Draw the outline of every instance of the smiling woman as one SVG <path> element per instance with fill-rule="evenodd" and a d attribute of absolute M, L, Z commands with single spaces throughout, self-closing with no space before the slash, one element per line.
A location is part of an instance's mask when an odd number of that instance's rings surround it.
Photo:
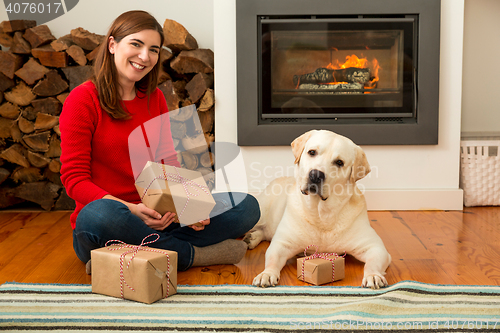
<path fill-rule="evenodd" d="M 163 29 L 152 15 L 143 11 L 131 11 L 122 14 L 113 22 L 95 60 L 93 78 L 72 90 L 65 102 L 60 118 L 61 144 L 61 179 L 69 196 L 75 200 L 76 208 L 71 217 L 74 241 L 73 246 L 78 258 L 90 267 L 90 251 L 104 246 L 107 241 L 117 239 L 129 244 L 140 244 L 143 239 L 154 232 L 160 234 L 160 239 L 155 243 L 155 247 L 178 252 L 178 270 L 185 270 L 193 266 L 212 264 L 233 264 L 239 262 L 245 253 L 247 246 L 242 240 L 234 240 L 249 230 L 259 219 L 258 203 L 252 196 L 241 193 L 232 194 L 234 201 L 240 203 L 233 207 L 228 202 L 226 193 L 213 195 L 216 204 L 212 212 L 197 224 L 182 228 L 175 213 L 169 211 L 160 213 L 143 204 L 135 186 L 135 178 L 132 165 L 144 166 L 149 161 L 180 167 L 174 147 L 165 97 L 157 86 L 160 65 L 158 61 L 164 41 Z M 145 134 L 147 125 L 162 119 L 155 135 L 148 134 L 147 147 L 157 147 L 151 150 L 143 149 L 137 154 L 131 154 L 129 148 L 130 135 L 136 128 Z M 158 138 L 154 143 L 152 137 Z"/>

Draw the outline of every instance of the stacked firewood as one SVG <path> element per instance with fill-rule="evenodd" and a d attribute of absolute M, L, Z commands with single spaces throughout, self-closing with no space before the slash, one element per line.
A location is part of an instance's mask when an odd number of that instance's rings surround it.
<path fill-rule="evenodd" d="M 60 179 L 60 134 L 58 124 L 64 101 L 72 89 L 89 78 L 98 46 L 104 41 L 104 36 L 92 33 L 82 28 L 73 29 L 69 34 L 59 38 L 54 37 L 46 25 L 37 26 L 35 21 L 13 20 L 0 23 L 0 137 L 0 209 L 27 202 L 35 207 L 40 207 L 46 210 L 69 210 L 74 208 L 74 201 L 68 197 Z M 211 155 L 206 148 L 213 139 L 214 127 L 213 54 L 212 50 L 198 49 L 196 40 L 176 21 L 166 20 L 164 28 L 167 38 L 161 59 L 162 71 L 159 84 L 166 98 L 169 110 L 173 110 L 194 104 L 197 108 L 198 122 L 195 114 L 188 115 L 184 112 L 172 113 L 172 129 L 180 160 L 184 167 L 202 171 L 209 181 L 213 164 Z M 205 147 L 201 153 L 200 143 Z"/>
<path fill-rule="evenodd" d="M 199 48 L 196 40 L 182 25 L 175 21 L 167 19 L 164 24 L 165 45 L 170 51 L 164 49 L 162 53 L 162 72 L 159 79 L 160 83 L 159 87 L 164 93 L 170 113 L 172 134 L 179 160 L 184 168 L 200 171 L 205 177 L 207 184 L 212 189 L 214 185 L 213 156 L 209 148 L 214 139 L 214 55 L 212 50 Z M 189 107 L 195 104 L 196 108 Z"/>

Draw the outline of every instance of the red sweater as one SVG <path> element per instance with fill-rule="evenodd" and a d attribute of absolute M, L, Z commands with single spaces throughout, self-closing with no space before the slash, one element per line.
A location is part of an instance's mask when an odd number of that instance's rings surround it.
<path fill-rule="evenodd" d="M 135 180 L 147 161 L 152 160 L 179 167 L 171 134 L 166 102 L 162 92 L 158 89 L 150 95 L 148 113 L 148 97 L 141 93 L 133 100 L 124 102 L 126 109 L 133 116 L 129 120 L 116 120 L 109 116 L 100 106 L 97 91 L 94 84 L 89 81 L 72 90 L 66 99 L 60 116 L 61 146 L 61 180 L 69 196 L 76 201 L 76 208 L 70 219 L 73 230 L 75 228 L 77 215 L 84 206 L 91 202 L 109 194 L 128 202 L 139 203 L 140 199 L 134 184 Z"/>

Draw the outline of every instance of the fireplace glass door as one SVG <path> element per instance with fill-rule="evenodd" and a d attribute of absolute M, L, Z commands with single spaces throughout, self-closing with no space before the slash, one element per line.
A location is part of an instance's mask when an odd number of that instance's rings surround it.
<path fill-rule="evenodd" d="M 362 121 L 372 121 L 377 117 L 416 118 L 416 106 L 416 23 L 417 17 L 406 16 L 391 18 L 368 18 L 364 17 L 348 18 L 281 18 L 263 17 L 259 18 L 260 37 L 259 46 L 260 62 L 259 66 L 260 116 L 261 120 L 281 118 L 308 119 L 328 118 L 340 121 L 347 118 Z"/>

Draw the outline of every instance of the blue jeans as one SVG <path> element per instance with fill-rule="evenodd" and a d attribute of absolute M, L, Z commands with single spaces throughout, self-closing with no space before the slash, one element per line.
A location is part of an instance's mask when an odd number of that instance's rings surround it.
<path fill-rule="evenodd" d="M 231 193 L 217 193 L 213 194 L 216 204 L 210 215 L 210 223 L 201 231 L 196 231 L 188 227 L 182 227 L 177 223 L 173 223 L 163 231 L 157 231 L 149 227 L 138 217 L 132 214 L 127 206 L 117 201 L 108 199 L 102 199 L 94 201 L 85 206 L 78 215 L 75 229 L 73 233 L 73 244 L 75 252 L 79 259 L 86 263 L 90 258 L 90 250 L 104 247 L 106 242 L 110 240 L 120 240 L 128 244 L 139 245 L 144 238 L 153 233 L 157 233 L 161 236 L 158 241 L 147 246 L 174 251 L 178 252 L 178 270 L 186 270 L 191 267 L 194 257 L 194 250 L 193 246 L 202 247 L 218 243 L 229 238 L 235 239 L 243 235 L 257 223 L 260 217 L 260 209 L 257 201 L 253 196 L 242 193 L 233 192 Z"/>

